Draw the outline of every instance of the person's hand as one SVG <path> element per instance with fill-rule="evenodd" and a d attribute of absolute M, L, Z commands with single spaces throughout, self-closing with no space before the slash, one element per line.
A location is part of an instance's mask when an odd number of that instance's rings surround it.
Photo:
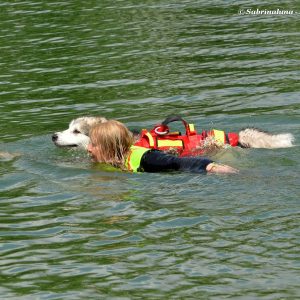
<path fill-rule="evenodd" d="M 240 171 L 236 169 L 227 165 L 224 165 L 215 163 L 211 163 L 207 165 L 206 170 L 207 172 L 214 173 L 231 173 L 235 174 L 239 172 Z"/>

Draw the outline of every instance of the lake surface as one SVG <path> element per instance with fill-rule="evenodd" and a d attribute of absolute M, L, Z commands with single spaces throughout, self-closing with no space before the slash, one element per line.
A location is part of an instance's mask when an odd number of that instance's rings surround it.
<path fill-rule="evenodd" d="M 259 8 L 255 1 L 219 1 L 159 0 L 75 1 L 1 1 L 0 6 L 0 108 L 1 112 L 0 135 L 0 152 L 9 153 L 0 159 L 0 299 L 7 299 L 275 299 L 300 299 L 299 217 L 300 213 L 300 153 L 299 148 L 300 130 L 300 50 L 299 15 L 240 15 L 239 10 L 248 8 L 300 10 L 294 1 L 284 1 L 279 8 L 277 1 L 262 2 Z M 215 155 L 214 159 L 241 169 L 238 176 L 181 174 L 132 174 L 110 171 L 102 166 L 92 164 L 85 153 L 56 148 L 51 141 L 52 133 L 66 128 L 73 118 L 85 115 L 98 115 L 117 119 L 134 128 L 149 128 L 173 114 L 179 114 L 196 125 L 198 130 L 216 128 L 235 132 L 248 125 L 274 132 L 291 132 L 296 138 L 295 147 L 284 149 L 226 149 Z"/>

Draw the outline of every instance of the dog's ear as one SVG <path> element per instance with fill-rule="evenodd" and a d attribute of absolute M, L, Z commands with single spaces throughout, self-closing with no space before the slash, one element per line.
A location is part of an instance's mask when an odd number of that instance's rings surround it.
<path fill-rule="evenodd" d="M 92 126 L 90 124 L 86 123 L 82 124 L 81 123 L 80 131 L 81 133 L 87 136 L 89 136 L 89 132 Z"/>
<path fill-rule="evenodd" d="M 88 124 L 90 126 L 92 126 L 96 124 L 107 122 L 107 119 L 104 117 L 86 117 L 82 118 L 84 122 Z"/>
<path fill-rule="evenodd" d="M 107 119 L 104 117 L 96 117 L 97 122 L 99 123 L 103 123 L 107 122 Z"/>

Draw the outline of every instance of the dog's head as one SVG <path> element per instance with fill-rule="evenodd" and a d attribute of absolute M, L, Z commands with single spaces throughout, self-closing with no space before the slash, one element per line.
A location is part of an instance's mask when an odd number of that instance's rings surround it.
<path fill-rule="evenodd" d="M 61 132 L 57 132 L 52 135 L 52 140 L 56 146 L 61 147 L 74 147 L 82 149 L 86 149 L 90 141 L 89 134 L 91 127 L 97 124 L 106 122 L 107 120 L 103 117 L 81 117 L 70 121 L 69 128 Z"/>

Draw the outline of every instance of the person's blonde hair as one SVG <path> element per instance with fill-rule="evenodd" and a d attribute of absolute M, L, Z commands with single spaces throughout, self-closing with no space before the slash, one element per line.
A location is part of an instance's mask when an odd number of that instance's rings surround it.
<path fill-rule="evenodd" d="M 90 131 L 90 137 L 92 145 L 97 148 L 98 153 L 100 158 L 99 162 L 109 163 L 114 166 L 120 167 L 122 168 L 124 166 L 125 160 L 130 148 L 133 143 L 133 135 L 124 124 L 115 120 L 109 120 L 104 123 L 98 124 L 92 127 Z"/>

